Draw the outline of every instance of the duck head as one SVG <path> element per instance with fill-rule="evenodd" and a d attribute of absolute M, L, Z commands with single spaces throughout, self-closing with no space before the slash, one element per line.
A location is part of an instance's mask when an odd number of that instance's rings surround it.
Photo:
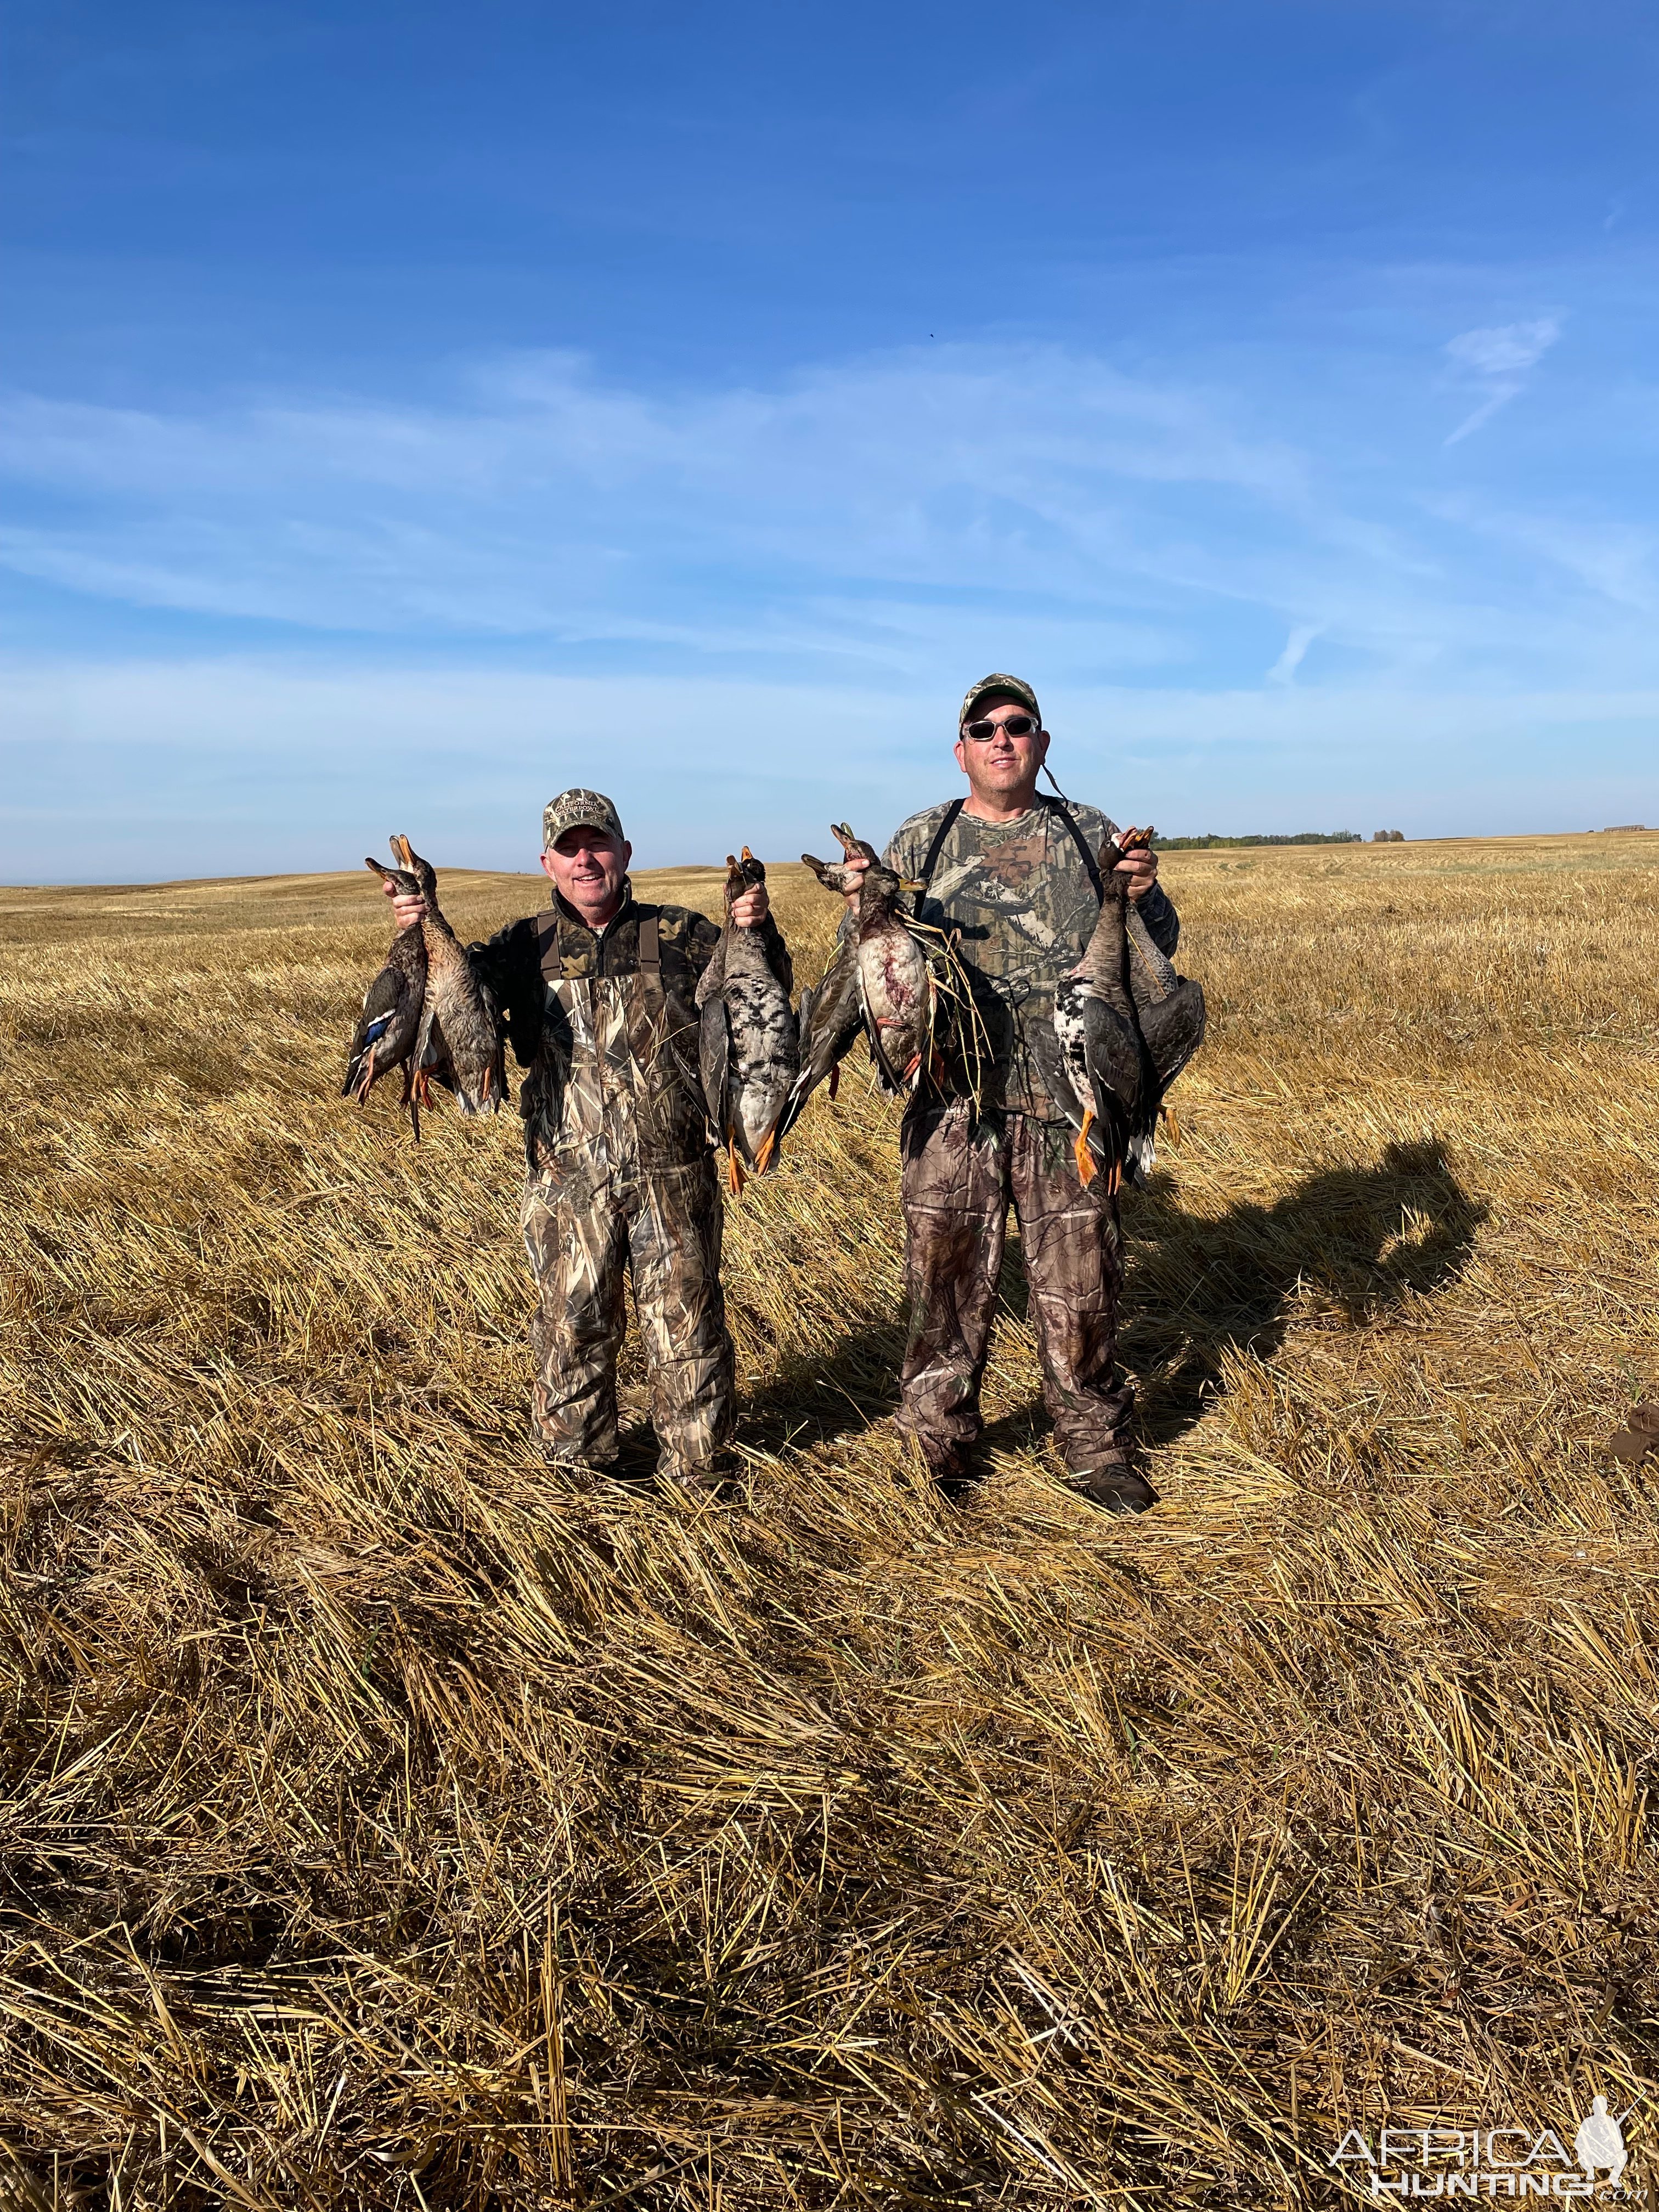
<path fill-rule="evenodd" d="M 431 908 L 436 905 L 436 875 L 430 864 L 415 853 L 405 836 L 393 835 L 389 841 L 391 849 L 401 869 L 413 878 L 415 885 Z"/>
<path fill-rule="evenodd" d="M 766 883 L 765 866 L 754 857 L 750 848 L 744 844 L 738 857 L 728 854 L 726 861 L 727 875 L 725 889 L 726 910 L 729 917 L 733 904 L 750 890 Z"/>
<path fill-rule="evenodd" d="M 368 856 L 365 856 L 365 866 L 399 896 L 419 896 L 422 887 L 413 874 L 401 867 L 390 867 Z"/>
<path fill-rule="evenodd" d="M 831 824 L 832 830 L 843 847 L 844 861 L 827 864 L 805 853 L 801 856 L 825 888 L 843 895 L 855 881 L 859 885 L 861 912 L 879 902 L 891 903 L 902 891 L 921 890 L 919 882 L 902 878 L 884 865 L 872 845 L 856 836 L 848 824 Z M 846 863 L 856 858 L 866 862 L 861 877 L 849 878 Z"/>

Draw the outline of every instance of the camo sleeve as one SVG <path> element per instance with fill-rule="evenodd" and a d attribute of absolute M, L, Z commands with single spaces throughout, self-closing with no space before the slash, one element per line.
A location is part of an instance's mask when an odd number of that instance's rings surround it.
<path fill-rule="evenodd" d="M 1169 958 L 1174 956 L 1179 935 L 1179 921 L 1175 907 L 1160 884 L 1155 884 L 1139 903 L 1139 913 L 1154 945 Z M 1115 842 L 1121 834 L 1120 826 L 1099 811 L 1079 804 L 1073 808 L 1084 827 L 1092 848 L 1097 850 L 1100 838 L 1109 836 Z"/>
<path fill-rule="evenodd" d="M 1176 909 L 1161 884 L 1155 884 L 1140 902 L 1139 910 L 1148 933 L 1156 946 L 1167 957 L 1173 957 L 1178 942 L 1180 924 Z"/>

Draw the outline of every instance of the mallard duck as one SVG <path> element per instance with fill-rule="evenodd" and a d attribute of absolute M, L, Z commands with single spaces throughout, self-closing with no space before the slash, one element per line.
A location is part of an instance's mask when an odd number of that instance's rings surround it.
<path fill-rule="evenodd" d="M 828 1076 L 833 1094 L 838 1065 L 862 1028 L 869 1038 L 872 1060 L 884 1090 L 908 1091 L 937 1066 L 934 1036 L 935 983 L 928 952 L 898 902 L 902 894 L 920 888 L 884 865 L 872 847 L 843 823 L 831 825 L 848 860 L 858 854 L 866 860 L 851 928 L 842 934 L 817 991 L 803 993 L 799 1015 L 799 1073 L 785 1110 L 782 1128 L 792 1127 L 815 1088 Z M 805 854 L 802 859 L 827 889 L 844 895 L 848 882 L 844 863 L 827 863 Z"/>
<path fill-rule="evenodd" d="M 498 1111 L 506 1096 L 504 1050 L 492 994 L 478 978 L 437 902 L 435 873 L 428 863 L 414 853 L 406 836 L 394 836 L 390 842 L 395 858 L 413 879 L 427 908 L 418 926 L 423 939 L 426 963 L 424 1001 L 415 1053 L 414 1088 L 421 1103 L 429 1103 L 429 1082 L 434 1079 L 453 1091 L 460 1112 L 469 1115 Z"/>
<path fill-rule="evenodd" d="M 1153 942 L 1115 867 L 1124 854 L 1150 845 L 1155 832 L 1130 830 L 1103 844 L 1098 859 L 1104 887 L 1100 916 L 1081 962 L 1057 987 L 1052 1033 L 1034 1028 L 1030 1042 L 1045 1084 L 1075 1132 L 1074 1151 L 1080 1179 L 1085 1187 L 1103 1168 L 1112 1192 L 1126 1179 L 1143 1184 L 1152 1167 L 1157 1121 L 1164 1094 L 1203 1041 L 1206 1018 L 1203 994 L 1198 983 L 1181 977 Z"/>
<path fill-rule="evenodd" d="M 427 967 L 426 945 L 419 923 L 398 932 L 390 948 L 385 967 L 369 985 L 353 1035 L 341 1095 L 353 1097 L 361 1103 L 378 1080 L 393 1067 L 402 1067 L 404 1079 L 402 1103 L 416 1115 L 411 1065 L 425 997 Z M 417 894 L 420 887 L 415 877 L 403 869 L 392 869 L 366 856 L 365 866 L 399 893 Z"/>
<path fill-rule="evenodd" d="M 701 1075 L 710 1119 L 727 1152 L 728 1186 L 734 1197 L 742 1190 L 746 1169 L 763 1175 L 775 1158 L 779 1121 L 798 1073 L 799 1031 L 787 992 L 772 971 L 761 928 L 734 926 L 731 913 L 734 902 L 766 879 L 764 866 L 744 845 L 740 858 L 728 855 L 725 891 L 726 924 L 696 992 L 701 1015 Z"/>

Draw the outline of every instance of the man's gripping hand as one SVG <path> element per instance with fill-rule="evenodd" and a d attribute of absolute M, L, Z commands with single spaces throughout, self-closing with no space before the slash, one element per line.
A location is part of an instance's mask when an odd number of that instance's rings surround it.
<path fill-rule="evenodd" d="M 407 928 L 421 920 L 427 912 L 425 901 L 418 893 L 408 894 L 398 891 L 391 882 L 382 884 L 386 895 L 392 900 L 398 927 L 400 931 Z"/>
<path fill-rule="evenodd" d="M 764 921 L 769 912 L 769 899 L 766 885 L 763 883 L 755 885 L 732 903 L 730 915 L 733 925 L 739 927 L 757 927 Z"/>
<path fill-rule="evenodd" d="M 848 854 L 840 865 L 846 904 L 849 912 L 856 914 L 864 876 L 870 863 L 862 854 L 854 853 Z"/>
<path fill-rule="evenodd" d="M 1125 883 L 1130 900 L 1138 903 L 1157 881 L 1158 865 L 1157 855 L 1147 844 L 1132 844 L 1113 867 L 1113 876 Z M 1124 843 L 1141 834 L 1132 830 L 1121 834 Z"/>

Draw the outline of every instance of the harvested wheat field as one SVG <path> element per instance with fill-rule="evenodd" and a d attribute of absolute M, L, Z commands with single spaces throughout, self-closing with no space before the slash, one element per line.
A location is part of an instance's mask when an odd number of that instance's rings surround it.
<path fill-rule="evenodd" d="M 1175 1093 L 1184 1137 L 1128 1212 L 1130 1363 L 1164 1507 L 1137 1522 L 1104 1518 L 1054 1484 L 1012 1256 L 982 1484 L 957 1508 L 917 1484 L 884 1426 L 900 1341 L 895 1115 L 855 1074 L 728 1216 L 728 1282 L 745 1391 L 742 1483 L 726 1503 L 670 1504 L 635 1476 L 584 1495 L 550 1474 L 526 1443 L 528 1279 L 515 1231 L 518 1126 L 434 1114 L 417 1152 L 384 1091 L 360 1112 L 334 1096 L 356 1001 L 390 933 L 367 876 L 0 896 L 6 1727 L 0 2132 L 48 2204 L 372 2208 L 1320 2205 L 1365 2188 L 1368 2168 L 1328 2162 L 1348 2129 L 1573 2128 L 1598 2092 L 1625 2120 L 1638 2184 L 1659 2118 L 1659 1912 L 1652 1802 L 1659 1688 L 1659 1473 L 1612 1464 L 1597 1447 L 1659 1371 L 1659 836 L 1171 854 L 1186 967 L 1210 993 L 1212 1042 Z M 446 903 L 475 932 L 529 907 L 536 879 L 451 874 Z M 810 978 L 836 913 L 801 871 L 775 872 L 779 908 Z M 712 907 L 720 878 L 704 870 L 644 881 Z"/>

